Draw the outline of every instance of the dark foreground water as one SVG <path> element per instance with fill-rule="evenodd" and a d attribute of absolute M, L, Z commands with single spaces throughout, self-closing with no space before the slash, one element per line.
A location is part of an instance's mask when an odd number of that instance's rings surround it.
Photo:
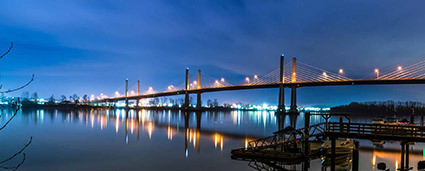
<path fill-rule="evenodd" d="M 33 137 L 32 142 L 24 152 L 26 157 L 19 170 L 253 170 L 257 167 L 270 168 L 270 165 L 260 162 L 252 162 L 232 160 L 230 154 L 231 149 L 243 148 L 249 140 L 262 137 L 269 136 L 276 130 L 279 122 L 284 122 L 286 127 L 290 122 L 289 117 L 282 121 L 278 121 L 274 114 L 270 112 L 244 112 L 240 111 L 226 112 L 205 112 L 201 114 L 191 113 L 186 120 L 184 113 L 171 111 L 131 111 L 127 112 L 123 110 L 81 110 L 77 111 L 63 110 L 21 110 L 5 129 L 0 131 L 0 160 L 6 159 L 17 152 Z M 386 142 L 384 150 L 376 150 L 369 141 L 360 141 L 360 158 L 359 170 L 377 170 L 372 163 L 385 162 L 390 170 L 394 170 L 400 163 L 400 142 Z M 416 170 L 417 161 L 424 160 L 422 152 L 425 145 L 419 143 L 411 147 L 410 164 Z M 23 158 L 23 152 L 12 160 L 0 164 L 0 166 L 13 166 L 19 164 Z M 0 121 L 3 125 L 11 117 L 13 112 L 8 109 L 2 109 Z M 321 160 L 312 160 L 310 170 L 322 170 Z M 354 117 L 351 122 L 370 122 L 374 118 Z M 304 114 L 300 114 L 297 119 L 297 127 L 303 127 Z M 283 167 L 289 170 L 301 170 L 301 164 Z M 311 117 L 312 124 L 324 121 L 319 117 Z"/>

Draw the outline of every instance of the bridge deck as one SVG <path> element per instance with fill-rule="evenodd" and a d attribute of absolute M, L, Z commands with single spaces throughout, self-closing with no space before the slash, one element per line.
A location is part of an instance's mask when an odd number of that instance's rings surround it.
<path fill-rule="evenodd" d="M 95 100 L 91 102 L 113 102 L 127 99 L 132 100 L 138 99 L 160 97 L 167 96 L 182 95 L 186 93 L 192 94 L 201 93 L 211 92 L 226 91 L 239 90 L 258 89 L 273 88 L 277 88 L 282 85 L 284 87 L 302 87 L 325 86 L 331 86 L 354 85 L 372 85 L 395 84 L 425 84 L 425 79 L 368 79 L 364 80 L 360 79 L 352 79 L 348 80 L 323 81 L 302 82 L 290 83 L 275 83 L 253 84 L 248 84 L 227 86 L 209 87 L 197 89 L 183 90 L 168 91 L 149 94 L 145 94 L 136 96 L 120 97 L 114 97 Z"/>

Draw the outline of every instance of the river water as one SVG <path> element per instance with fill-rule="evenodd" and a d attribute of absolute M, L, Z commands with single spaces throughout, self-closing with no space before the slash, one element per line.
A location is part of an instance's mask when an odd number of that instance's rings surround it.
<path fill-rule="evenodd" d="M 25 153 L 25 159 L 18 170 L 244 170 L 271 169 L 270 164 L 260 162 L 232 160 L 230 153 L 232 149 L 244 148 L 249 140 L 272 135 L 273 132 L 278 130 L 278 123 L 284 123 L 286 128 L 290 123 L 290 119 L 278 120 L 273 112 L 253 111 L 244 111 L 189 113 L 189 117 L 185 117 L 184 113 L 177 111 L 157 111 L 143 110 L 139 111 L 109 110 L 27 110 L 19 110 L 16 116 L 0 133 L 0 143 L 1 147 L 0 160 L 6 159 L 20 150 L 33 137 L 31 144 L 21 153 L 11 160 L 0 164 L 0 166 L 17 166 L 23 159 L 23 153 Z M 359 170 L 377 170 L 373 163 L 385 162 L 389 170 L 395 170 L 400 164 L 400 142 L 386 142 L 383 149 L 374 148 L 370 141 L 360 140 Z M 417 161 L 424 160 L 423 155 L 424 144 L 418 143 L 410 146 L 410 164 L 416 171 Z M 3 124 L 11 118 L 13 111 L 9 109 L 1 109 L 1 115 L 0 122 Z M 310 170 L 322 170 L 321 160 L 317 159 L 310 162 Z M 352 117 L 351 122 L 359 122 L 370 123 L 374 117 Z M 283 165 L 283 168 L 290 170 L 301 170 L 303 164 Z M 304 114 L 302 113 L 296 118 L 297 128 L 304 127 Z M 312 116 L 311 124 L 325 121 L 319 116 Z M 332 118 L 332 120 L 339 120 L 339 118 Z"/>

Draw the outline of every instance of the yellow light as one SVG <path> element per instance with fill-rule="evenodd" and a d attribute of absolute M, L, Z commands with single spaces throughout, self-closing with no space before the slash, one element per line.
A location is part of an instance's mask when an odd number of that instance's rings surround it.
<path fill-rule="evenodd" d="M 223 150 L 223 137 L 221 137 L 220 146 L 222 152 Z"/>
<path fill-rule="evenodd" d="M 342 74 L 343 74 L 343 69 L 339 69 L 339 73 Z"/>
<path fill-rule="evenodd" d="M 327 74 L 326 72 L 325 72 L 323 72 L 323 76 L 325 76 L 326 78 Z"/>
<path fill-rule="evenodd" d="M 215 80 L 215 84 L 219 84 L 219 81 L 217 80 Z"/>
<path fill-rule="evenodd" d="M 221 78 L 221 82 L 225 82 L 225 79 L 223 78 Z"/>
<path fill-rule="evenodd" d="M 294 72 L 291 74 L 295 76 L 297 74 Z"/>
<path fill-rule="evenodd" d="M 248 141 L 246 137 L 245 142 L 245 149 L 249 148 L 248 147 Z"/>
<path fill-rule="evenodd" d="M 193 81 L 193 84 L 196 85 L 197 83 L 197 81 Z"/>
<path fill-rule="evenodd" d="M 379 73 L 379 70 L 377 69 L 373 70 L 376 72 L 374 73 Z"/>
<path fill-rule="evenodd" d="M 376 156 L 374 154 L 372 161 L 373 166 L 375 166 L 376 162 Z"/>
<path fill-rule="evenodd" d="M 403 69 L 401 68 L 403 67 L 399 66 L 397 68 L 399 71 Z"/>
<path fill-rule="evenodd" d="M 247 81 L 249 84 L 250 80 L 249 77 L 246 77 L 245 81 L 246 79 L 246 83 Z"/>
<path fill-rule="evenodd" d="M 398 169 L 398 160 L 396 160 L 395 165 L 395 169 Z"/>
<path fill-rule="evenodd" d="M 254 75 L 254 79 L 258 79 L 258 76 L 256 75 Z"/>

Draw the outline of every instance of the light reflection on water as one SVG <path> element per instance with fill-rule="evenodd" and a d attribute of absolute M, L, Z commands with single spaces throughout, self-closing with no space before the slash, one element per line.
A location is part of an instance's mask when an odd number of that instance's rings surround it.
<path fill-rule="evenodd" d="M 297 118 L 287 116 L 281 120 L 271 112 L 247 112 L 243 111 L 191 113 L 186 114 L 180 111 L 120 110 L 81 110 L 77 111 L 65 110 L 23 110 L 0 135 L 2 145 L 7 145 L 11 147 L 2 151 L 1 157 L 7 156 L 20 147 L 29 136 L 34 136 L 34 140 L 27 152 L 27 160 L 21 169 L 26 170 L 123 170 L 138 170 L 143 169 L 152 170 L 187 169 L 198 170 L 202 168 L 206 170 L 247 170 L 252 169 L 247 162 L 238 161 L 230 159 L 230 150 L 237 148 L 246 148 L 249 140 L 269 136 L 278 129 L 279 122 L 284 123 L 285 127 L 295 122 L 298 129 L 304 126 L 304 115 L 300 114 Z M 369 141 L 360 141 L 361 148 L 360 155 L 360 170 L 375 170 L 373 163 L 385 162 L 394 171 L 400 160 L 399 142 L 385 144 L 385 150 L 374 150 Z M 411 145 L 410 165 L 415 167 L 418 161 L 423 160 L 422 153 L 423 144 Z M 9 110 L 3 108 L 0 120 L 3 124 L 11 115 Z M 319 160 L 312 160 L 310 170 L 318 170 L 322 167 Z M 352 122 L 370 122 L 372 118 L 359 117 L 352 118 Z M 319 116 L 311 116 L 311 125 L 325 120 Z M 282 166 L 287 169 L 296 168 L 301 169 L 301 164 L 289 166 Z"/>

